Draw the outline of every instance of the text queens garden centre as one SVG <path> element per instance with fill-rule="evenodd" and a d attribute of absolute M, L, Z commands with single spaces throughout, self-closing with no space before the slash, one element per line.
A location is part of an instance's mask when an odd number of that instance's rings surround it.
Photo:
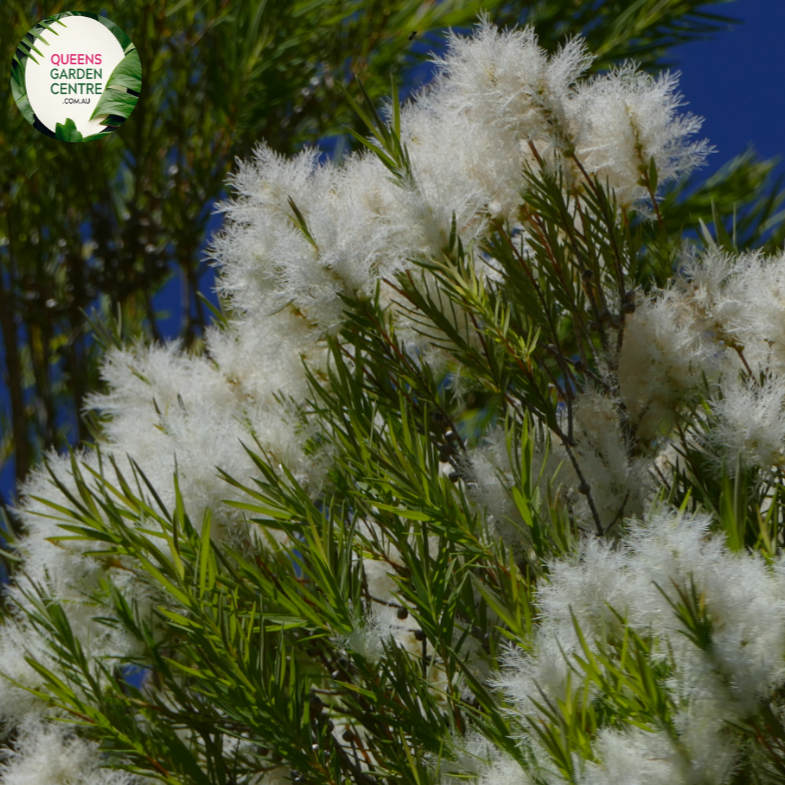
<path fill-rule="evenodd" d="M 91 54 L 68 54 L 62 55 L 55 53 L 49 58 L 53 66 L 50 72 L 52 81 L 50 88 L 52 95 L 102 95 L 103 81 L 103 68 L 65 68 L 61 66 L 70 65 L 84 66 L 89 65 L 97 66 L 102 64 L 102 57 L 101 53 Z"/>

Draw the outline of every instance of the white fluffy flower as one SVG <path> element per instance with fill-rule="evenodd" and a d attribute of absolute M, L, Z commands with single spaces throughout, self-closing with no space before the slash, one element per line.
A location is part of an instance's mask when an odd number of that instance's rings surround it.
<path fill-rule="evenodd" d="M 562 158 L 576 154 L 590 172 L 609 182 L 624 206 L 646 194 L 638 184 L 641 166 L 654 159 L 665 182 L 700 163 L 708 150 L 704 144 L 687 141 L 701 125 L 694 117 L 677 115 L 680 104 L 673 75 L 655 79 L 628 68 L 580 84 L 579 80 L 591 61 L 582 42 L 575 39 L 551 56 L 540 47 L 531 28 L 502 32 L 484 21 L 472 37 L 449 36 L 447 55 L 437 60 L 438 74 L 430 88 L 401 110 L 401 139 L 408 151 L 411 170 L 398 182 L 368 149 L 350 157 L 343 167 L 321 162 L 315 149 L 286 160 L 263 146 L 233 177 L 237 198 L 221 206 L 229 221 L 212 249 L 222 271 L 220 286 L 238 311 L 265 316 L 286 307 L 295 307 L 317 331 L 334 327 L 341 320 L 341 295 L 368 296 L 379 281 L 409 267 L 412 259 L 439 256 L 448 241 L 453 221 L 465 245 L 487 232 L 489 216 L 513 220 L 523 184 L 522 166 L 535 160 L 530 147 L 571 176 L 583 177 L 576 163 Z"/>
<path fill-rule="evenodd" d="M 664 733 L 633 728 L 625 732 L 608 729 L 601 731 L 594 745 L 601 762 L 587 764 L 585 772 L 580 780 L 581 785 L 687 785 L 690 781 L 689 772 L 676 749 L 673 741 Z"/>
<path fill-rule="evenodd" d="M 0 628 L 0 723 L 11 727 L 25 718 L 41 715 L 46 708 L 44 702 L 28 691 L 30 689 L 40 689 L 43 680 L 40 675 L 24 658 L 28 655 L 49 666 L 52 665 L 50 653 L 45 639 L 37 631 L 14 620 L 7 620 Z"/>
<path fill-rule="evenodd" d="M 756 372 L 765 371 L 781 374 L 785 372 L 785 254 L 768 258 L 759 253 L 747 253 L 735 260 L 733 271 L 724 288 L 725 311 L 722 316 L 724 331 L 735 339 L 743 348 L 746 360 Z"/>
<path fill-rule="evenodd" d="M 651 489 L 648 460 L 629 456 L 621 429 L 619 412 L 612 399 L 595 393 L 577 395 L 574 404 L 574 439 L 573 456 L 578 465 L 579 475 L 566 449 L 555 435 L 546 440 L 534 432 L 530 437 L 535 440 L 531 470 L 539 494 L 533 502 L 535 513 L 544 512 L 543 501 L 557 493 L 584 528 L 595 530 L 595 520 L 586 496 L 580 490 L 583 480 L 587 484 L 603 529 L 607 529 L 629 516 L 640 514 Z M 503 430 L 499 428 L 487 435 L 480 446 L 469 451 L 466 461 L 467 490 L 470 498 L 485 512 L 494 534 L 509 544 L 525 543 L 527 527 L 515 503 L 512 492 L 516 482 Z M 562 412 L 561 430 L 568 431 L 567 415 Z"/>
<path fill-rule="evenodd" d="M 721 396 L 712 400 L 712 408 L 718 422 L 708 435 L 708 440 L 718 448 L 729 472 L 733 475 L 738 458 L 746 466 L 757 466 L 767 469 L 783 463 L 785 443 L 785 386 L 781 377 L 767 378 L 763 385 L 734 376 L 721 383 Z"/>
<path fill-rule="evenodd" d="M 74 736 L 70 737 L 66 728 L 33 721 L 22 726 L 19 737 L 4 762 L 0 763 L 0 781 L 5 785 L 133 785 L 141 780 L 126 773 L 100 767 L 107 762 L 102 759 L 96 744 Z"/>
<path fill-rule="evenodd" d="M 416 635 L 421 629 L 414 618 L 407 613 L 403 615 L 404 608 L 398 595 L 398 586 L 394 577 L 399 574 L 395 567 L 404 562 L 397 547 L 382 536 L 378 526 L 362 520 L 357 529 L 368 541 L 372 552 L 361 560 L 367 584 L 369 602 L 368 612 L 358 620 L 358 626 L 347 642 L 350 648 L 373 661 L 378 660 L 386 645 L 395 644 L 418 656 L 423 653 L 423 642 L 418 640 Z M 436 538 L 430 537 L 429 547 L 433 552 L 437 546 Z M 431 646 L 427 653 L 433 654 Z M 398 615 L 401 610 L 403 618 Z"/>
<path fill-rule="evenodd" d="M 626 319 L 623 346 L 619 357 L 618 376 L 620 389 L 635 436 L 644 441 L 652 439 L 660 432 L 669 430 L 675 421 L 677 407 L 691 398 L 702 383 L 704 374 L 710 381 L 718 376 L 724 357 L 716 345 L 706 338 L 696 321 L 696 317 L 683 296 L 669 290 L 656 296 L 640 297 L 635 312 Z"/>
<path fill-rule="evenodd" d="M 549 582 L 539 590 L 541 621 L 531 654 L 511 652 L 500 682 L 520 717 L 542 715 L 535 703 L 546 698 L 554 703 L 581 690 L 573 656 L 582 650 L 574 624 L 578 624 L 588 645 L 594 650 L 623 633 L 622 622 L 653 642 L 652 661 L 669 661 L 673 672 L 663 686 L 675 707 L 673 721 L 677 737 L 667 736 L 655 728 L 602 729 L 592 746 L 599 763 L 584 765 L 583 783 L 690 783 L 700 781 L 725 783 L 732 772 L 741 741 L 728 720 L 745 720 L 785 679 L 785 587 L 780 570 L 769 568 L 760 556 L 729 552 L 720 539 L 708 537 L 708 516 L 652 512 L 645 523 L 633 527 L 627 538 L 615 546 L 589 538 L 574 560 L 553 563 Z M 674 608 L 694 592 L 711 627 L 708 645 L 694 643 Z M 547 767 L 547 754 L 534 743 L 538 764 Z M 485 777 L 493 782 L 493 768 Z"/>
<path fill-rule="evenodd" d="M 676 90 L 677 76 L 669 73 L 654 77 L 638 70 L 632 64 L 579 85 L 570 107 L 572 121 L 575 127 L 575 148 L 577 157 L 591 174 L 610 186 L 621 204 L 628 205 L 649 195 L 642 182 L 654 160 L 660 184 L 675 179 L 701 164 L 711 149 L 704 141 L 694 142 L 689 139 L 700 130 L 702 120 L 690 114 L 678 115 L 683 100 Z"/>
<path fill-rule="evenodd" d="M 590 391 L 575 398 L 574 429 L 577 445 L 575 449 L 582 474 L 588 486 L 603 529 L 608 529 L 625 517 L 641 514 L 646 500 L 651 490 L 648 461 L 644 458 L 630 457 L 627 439 L 622 432 L 617 403 L 610 398 Z M 581 516 L 587 523 L 594 520 L 588 509 L 588 499 L 583 505 Z"/>
<path fill-rule="evenodd" d="M 498 428 L 486 436 L 480 446 L 469 451 L 467 457 L 465 474 L 470 478 L 467 487 L 468 494 L 474 503 L 484 510 L 493 532 L 509 543 L 521 540 L 520 527 L 522 520 L 510 493 L 515 481 L 503 429 Z"/>
<path fill-rule="evenodd" d="M 756 375 L 762 372 L 781 373 L 785 370 L 785 253 L 775 257 L 765 257 L 760 252 L 746 253 L 736 257 L 712 247 L 706 254 L 686 258 L 676 283 L 683 295 L 683 301 L 691 307 L 696 327 L 715 340 L 743 353 L 746 364 Z"/>
<path fill-rule="evenodd" d="M 439 61 L 444 77 L 442 84 L 451 108 L 469 111 L 503 134 L 510 134 L 517 148 L 522 141 L 541 140 L 559 147 L 569 147 L 572 142 L 566 120 L 570 113 L 567 106 L 574 97 L 574 85 L 590 64 L 592 59 L 582 42 L 574 39 L 551 57 L 538 45 L 533 29 L 500 31 L 491 24 L 482 23 L 473 37 L 450 36 L 447 56 Z"/>

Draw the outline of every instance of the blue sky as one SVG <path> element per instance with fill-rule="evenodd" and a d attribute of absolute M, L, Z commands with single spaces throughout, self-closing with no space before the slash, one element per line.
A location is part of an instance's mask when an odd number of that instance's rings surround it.
<path fill-rule="evenodd" d="M 681 75 L 680 85 L 690 111 L 705 118 L 703 133 L 719 151 L 711 157 L 707 171 L 716 169 L 750 144 L 765 158 L 777 156 L 785 151 L 785 59 L 783 55 L 783 32 L 785 28 L 785 0 L 737 0 L 722 7 L 728 15 L 740 19 L 743 23 L 709 41 L 695 42 L 673 50 Z"/>
<path fill-rule="evenodd" d="M 778 156 L 785 150 L 785 59 L 782 54 L 782 40 L 785 29 L 785 0 L 737 0 L 721 8 L 743 22 L 712 40 L 691 43 L 674 51 L 675 68 L 682 72 L 680 85 L 690 111 L 705 118 L 704 134 L 719 151 L 711 157 L 704 173 L 709 174 L 751 144 L 763 158 Z M 165 294 L 156 300 L 165 309 L 169 300 L 175 308 L 179 298 L 177 283 L 173 282 Z M 0 488 L 6 497 L 11 490 L 12 474 L 9 465 L 0 477 Z M 7 406 L 7 390 L 0 384 L 0 405 Z M 785 175 L 785 165 L 781 163 L 778 170 Z"/>

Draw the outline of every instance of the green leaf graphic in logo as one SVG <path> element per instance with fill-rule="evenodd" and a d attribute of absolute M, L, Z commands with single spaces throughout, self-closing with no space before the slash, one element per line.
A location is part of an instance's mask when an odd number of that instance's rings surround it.
<path fill-rule="evenodd" d="M 67 117 L 65 124 L 56 123 L 56 138 L 59 140 L 69 142 L 79 142 L 83 141 L 83 136 L 77 129 L 73 120 Z"/>
<path fill-rule="evenodd" d="M 116 67 L 108 80 L 107 87 L 112 87 L 117 89 L 124 88 L 137 92 L 141 91 L 142 82 L 141 67 L 141 62 L 138 53 L 135 48 L 126 54 L 124 58 Z"/>
<path fill-rule="evenodd" d="M 20 110 L 29 123 L 34 124 L 35 120 L 34 113 L 26 92 L 25 74 L 26 56 L 18 60 L 16 55 L 12 63 L 11 74 L 11 81 L 13 96 Z"/>
<path fill-rule="evenodd" d="M 67 11 L 46 18 L 41 24 L 54 22 L 72 16 L 79 16 L 92 19 L 104 25 L 116 38 L 125 52 L 132 46 L 131 38 L 117 25 L 111 20 L 104 16 L 87 12 L 77 12 Z"/>
<path fill-rule="evenodd" d="M 115 115 L 124 120 L 131 114 L 138 100 L 138 96 L 133 93 L 140 93 L 142 84 L 141 61 L 135 48 L 132 48 L 114 70 L 110 76 L 105 89 L 90 119 L 102 116 Z"/>
<path fill-rule="evenodd" d="M 69 11 L 50 16 L 35 25 L 23 38 L 18 45 L 11 64 L 11 86 L 14 99 L 26 120 L 44 134 L 67 142 L 90 141 L 108 135 L 128 118 L 137 103 L 142 85 L 142 69 L 140 57 L 130 37 L 118 26 L 108 18 L 94 13 Z M 55 134 L 40 120 L 32 102 L 39 100 L 27 91 L 27 64 L 30 59 L 37 65 L 47 62 L 49 55 L 46 48 L 57 44 L 55 37 L 62 33 L 62 28 L 68 28 L 68 17 L 86 17 L 103 25 L 114 37 L 122 48 L 123 58 L 110 74 L 90 119 L 99 123 L 103 128 L 100 132 L 83 136 L 76 124 L 85 122 L 85 115 L 79 115 L 76 120 L 68 118 L 62 123 L 57 122 Z M 89 104 L 89 100 L 80 102 Z"/>
<path fill-rule="evenodd" d="M 84 137 L 80 140 L 83 142 L 91 141 L 108 136 L 115 129 L 110 127 L 105 130 L 101 132 Z"/>
<path fill-rule="evenodd" d="M 25 77 L 28 58 L 38 63 L 33 52 L 37 52 L 41 58 L 45 59 L 38 46 L 50 46 L 49 40 L 44 38 L 44 34 L 60 35 L 51 23 L 57 20 L 44 20 L 33 27 L 25 36 L 17 48 L 12 61 L 11 70 L 11 85 L 14 98 L 25 119 L 31 124 L 35 125 L 35 115 L 28 97 Z M 57 23 L 64 27 L 62 22 Z"/>

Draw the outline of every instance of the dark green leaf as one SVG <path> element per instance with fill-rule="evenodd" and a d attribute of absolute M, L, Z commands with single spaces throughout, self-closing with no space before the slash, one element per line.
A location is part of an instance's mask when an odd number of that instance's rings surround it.
<path fill-rule="evenodd" d="M 102 95 L 90 119 L 115 114 L 127 119 L 136 105 L 138 98 L 126 92 L 112 89 L 108 89 Z"/>
<path fill-rule="evenodd" d="M 70 142 L 78 142 L 83 141 L 83 136 L 77 129 L 73 120 L 67 117 L 65 124 L 56 123 L 56 138 L 63 141 Z"/>
<path fill-rule="evenodd" d="M 142 80 L 142 76 L 141 61 L 137 51 L 133 48 L 116 67 L 110 76 L 106 88 L 127 89 L 137 92 L 141 92 Z"/>

